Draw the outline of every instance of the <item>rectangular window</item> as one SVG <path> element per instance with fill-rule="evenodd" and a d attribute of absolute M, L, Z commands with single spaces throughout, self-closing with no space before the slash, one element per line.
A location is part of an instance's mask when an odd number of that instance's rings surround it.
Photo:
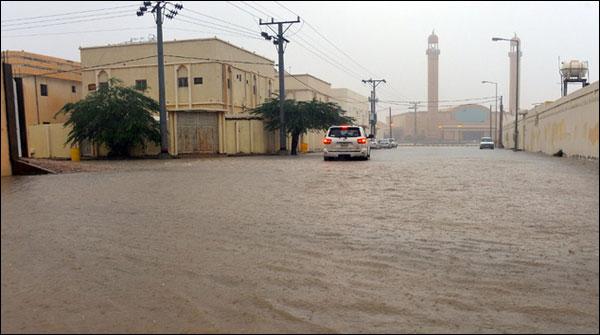
<path fill-rule="evenodd" d="M 136 80 L 135 82 L 135 86 L 136 90 L 145 91 L 147 88 L 147 81 L 145 80 Z"/>
<path fill-rule="evenodd" d="M 40 84 L 40 92 L 41 96 L 48 96 L 48 88 L 46 84 Z"/>
<path fill-rule="evenodd" d="M 257 93 L 257 89 L 255 84 L 253 87 L 253 94 L 256 95 Z"/>
<path fill-rule="evenodd" d="M 231 89 L 231 80 L 229 77 L 227 80 L 227 88 L 230 89 Z"/>
<path fill-rule="evenodd" d="M 88 91 L 95 91 L 96 89 L 96 84 L 88 84 Z"/>
<path fill-rule="evenodd" d="M 100 89 L 105 88 L 105 89 L 108 88 L 108 82 L 101 82 L 100 81 L 99 86 Z"/>
<path fill-rule="evenodd" d="M 182 78 L 178 78 L 178 87 L 188 87 L 188 78 L 186 77 L 180 77 Z"/>
<path fill-rule="evenodd" d="M 76 93 L 76 86 L 71 86 L 71 89 L 72 93 Z"/>
<path fill-rule="evenodd" d="M 199 85 L 203 84 L 203 78 L 201 77 L 195 77 L 194 79 L 194 83 L 195 85 Z"/>

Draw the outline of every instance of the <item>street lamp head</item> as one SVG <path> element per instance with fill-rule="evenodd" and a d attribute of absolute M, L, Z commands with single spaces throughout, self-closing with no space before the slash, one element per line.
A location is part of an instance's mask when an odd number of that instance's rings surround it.
<path fill-rule="evenodd" d="M 506 39 L 495 37 L 494 38 L 493 36 L 492 41 L 499 41 L 504 40 Z"/>

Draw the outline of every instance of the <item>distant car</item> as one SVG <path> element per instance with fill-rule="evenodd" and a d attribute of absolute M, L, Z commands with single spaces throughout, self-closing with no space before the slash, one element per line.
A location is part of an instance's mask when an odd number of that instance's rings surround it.
<path fill-rule="evenodd" d="M 480 142 L 480 149 L 484 149 L 486 148 L 494 150 L 494 143 L 491 137 L 482 137 L 481 141 Z"/>
<path fill-rule="evenodd" d="M 369 141 L 369 147 L 372 149 L 379 149 L 380 147 L 379 143 L 378 143 L 377 139 L 373 138 L 372 137 Z"/>
<path fill-rule="evenodd" d="M 324 160 L 330 160 L 334 158 L 352 158 L 357 157 L 366 160 L 370 159 L 370 145 L 368 139 L 372 138 L 372 135 L 367 136 L 365 130 L 359 126 L 333 126 L 328 129 L 326 136 L 323 140 L 324 147 L 323 151 L 324 155 Z"/>
<path fill-rule="evenodd" d="M 390 139 L 383 139 L 379 140 L 379 146 L 382 148 L 391 148 L 391 144 L 389 140 Z"/>
<path fill-rule="evenodd" d="M 393 138 L 389 138 L 390 143 L 390 147 L 392 148 L 396 148 L 398 145 L 395 139 Z"/>

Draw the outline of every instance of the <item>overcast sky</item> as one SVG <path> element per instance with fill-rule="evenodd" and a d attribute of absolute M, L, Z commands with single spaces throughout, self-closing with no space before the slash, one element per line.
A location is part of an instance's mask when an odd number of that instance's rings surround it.
<path fill-rule="evenodd" d="M 440 55 L 439 86 L 440 100 L 475 98 L 494 95 L 493 85 L 481 85 L 482 80 L 499 82 L 499 96 L 508 94 L 509 42 L 491 42 L 493 36 L 509 38 L 515 33 L 522 39 L 522 70 L 521 108 L 530 108 L 533 103 L 557 99 L 560 95 L 558 58 L 588 60 L 590 82 L 597 81 L 599 76 L 599 7 L 597 2 L 505 2 L 499 3 L 445 2 L 304 2 L 244 1 L 204 2 L 182 1 L 184 8 L 179 15 L 164 24 L 165 40 L 210 37 L 216 36 L 271 59 L 277 60 L 276 47 L 258 36 L 261 30 L 256 18 L 295 19 L 296 12 L 303 22 L 292 26 L 287 34 L 290 43 L 286 49 L 285 66 L 294 73 L 309 73 L 331 83 L 333 87 L 347 87 L 368 97 L 369 89 L 359 79 L 386 79 L 388 84 L 383 84 L 377 89 L 380 100 L 427 100 L 427 64 L 426 59 L 427 37 L 434 29 L 439 38 Z M 141 1 L 53 2 L 2 1 L 2 50 L 23 50 L 79 61 L 79 47 L 124 42 L 134 38 L 145 38 L 156 32 L 151 16 L 137 17 L 135 12 Z M 393 106 L 393 114 L 405 112 L 407 107 Z M 78 12 L 67 16 L 47 16 Z M 379 109 L 386 108 L 386 103 L 380 103 Z M 107 9 L 102 11 L 86 12 L 94 9 Z M 197 14 L 210 15 L 222 21 Z"/>

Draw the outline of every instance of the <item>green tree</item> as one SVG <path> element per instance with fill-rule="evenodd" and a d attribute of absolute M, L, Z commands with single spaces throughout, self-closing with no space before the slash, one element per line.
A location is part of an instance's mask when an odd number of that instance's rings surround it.
<path fill-rule="evenodd" d="M 96 91 L 90 94 L 84 99 L 74 103 L 68 103 L 56 114 L 63 113 L 69 116 L 64 126 L 72 126 L 66 143 L 75 144 L 85 140 L 106 145 L 109 149 L 109 156 L 129 156 L 132 148 L 137 145 L 143 145 L 148 142 L 160 143 L 160 129 L 159 122 L 152 117 L 159 112 L 159 103 L 131 87 L 122 86 L 122 82 L 114 78 L 109 80 L 108 85 L 103 85 Z"/>
<path fill-rule="evenodd" d="M 305 133 L 310 130 L 327 130 L 330 126 L 338 124 L 351 124 L 355 120 L 351 117 L 345 116 L 345 112 L 338 104 L 330 102 L 322 102 L 314 100 L 308 102 L 291 100 L 286 100 L 284 104 L 285 118 L 285 127 L 286 133 L 291 134 L 292 139 L 291 152 L 292 155 L 297 155 L 297 148 L 300 135 Z M 279 99 L 269 99 L 260 106 L 252 110 L 251 114 L 260 116 L 264 119 L 266 129 L 272 131 L 279 129 L 281 124 L 279 114 Z"/>

